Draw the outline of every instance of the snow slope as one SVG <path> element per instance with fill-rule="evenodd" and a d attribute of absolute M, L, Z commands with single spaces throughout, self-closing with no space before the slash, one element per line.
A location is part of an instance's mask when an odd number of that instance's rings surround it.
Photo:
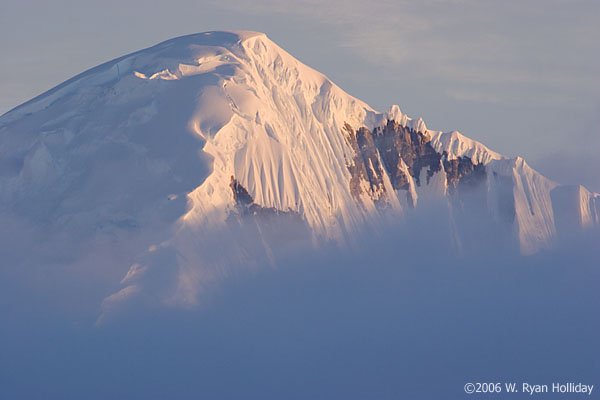
<path fill-rule="evenodd" d="M 100 232 L 122 238 L 129 233 L 139 236 L 140 257 L 155 257 L 155 263 L 171 263 L 181 269 L 179 287 L 204 280 L 207 273 L 185 267 L 198 262 L 199 243 L 211 242 L 218 232 L 227 237 L 246 230 L 230 218 L 244 214 L 237 199 L 242 198 L 256 210 L 297 221 L 307 228 L 312 241 L 325 239 L 345 243 L 364 226 L 376 224 L 378 214 L 399 216 L 422 204 L 436 204 L 449 210 L 449 224 L 458 227 L 453 240 L 461 243 L 460 222 L 468 217 L 472 202 L 483 210 L 483 216 L 513 235 L 522 253 L 533 253 L 551 245 L 557 236 L 599 224 L 600 196 L 583 189 L 564 188 L 535 172 L 521 158 L 509 159 L 456 132 L 429 131 L 422 119 L 410 119 L 395 105 L 383 114 L 343 91 L 322 74 L 299 62 L 261 33 L 245 32 L 208 32 L 176 38 L 114 60 L 83 73 L 0 117 L 0 200 L 4 210 L 38 224 L 70 233 L 81 241 Z M 246 247 L 242 251 L 222 250 L 227 255 L 209 262 L 218 270 L 233 259 L 244 260 L 253 250 Z M 136 263 L 124 280 L 125 285 L 146 272 L 142 264 Z M 157 249 L 172 248 L 172 255 L 156 257 Z M 269 242 L 261 241 L 266 257 L 272 256 Z M 408 153 L 400 157 L 392 154 L 401 148 Z M 121 296 L 134 292 L 130 284 Z M 183 302 L 193 303 L 193 291 Z"/>

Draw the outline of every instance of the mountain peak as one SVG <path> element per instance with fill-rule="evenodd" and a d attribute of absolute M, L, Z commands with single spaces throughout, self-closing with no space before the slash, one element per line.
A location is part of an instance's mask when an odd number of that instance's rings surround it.
<path fill-rule="evenodd" d="M 382 214 L 400 216 L 421 205 L 434 203 L 451 210 L 449 219 L 476 208 L 493 224 L 516 236 L 522 250 L 529 253 L 550 246 L 556 234 L 555 216 L 565 214 L 558 204 L 577 208 L 586 221 L 597 221 L 600 210 L 599 196 L 580 192 L 559 203 L 553 200 L 558 185 L 538 174 L 519 160 L 511 160 L 456 132 L 428 130 L 422 118 L 412 119 L 395 106 L 382 114 L 347 93 L 321 73 L 301 63 L 262 33 L 247 31 L 213 31 L 179 37 L 121 57 L 84 72 L 0 117 L 0 159 L 4 168 L 0 180 L 0 200 L 25 215 L 93 235 L 98 231 L 143 230 L 158 226 L 177 227 L 178 238 L 185 232 L 202 237 L 212 230 L 224 228 L 239 211 L 237 199 L 242 198 L 253 212 L 295 215 L 307 225 L 315 238 L 344 240 Z"/>

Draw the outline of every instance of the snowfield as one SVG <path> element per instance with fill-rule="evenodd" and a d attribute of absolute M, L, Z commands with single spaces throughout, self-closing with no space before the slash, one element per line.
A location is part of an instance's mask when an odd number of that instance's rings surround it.
<path fill-rule="evenodd" d="M 60 258 L 71 248 L 82 248 L 102 237 L 119 242 L 123 249 L 111 262 L 126 267 L 120 290 L 103 300 L 106 313 L 138 295 L 150 293 L 163 303 L 193 307 L 209 283 L 231 274 L 232 266 L 252 268 L 266 261 L 276 263 L 278 252 L 286 252 L 297 243 L 331 243 L 352 248 L 358 233 L 367 229 L 385 236 L 386 220 L 401 220 L 420 210 L 443 210 L 441 225 L 448 227 L 447 239 L 464 252 L 480 227 L 472 219 L 489 228 L 491 238 L 529 255 L 553 246 L 558 239 L 600 224 L 600 196 L 578 186 L 561 186 L 540 175 L 520 158 L 509 159 L 454 131 L 444 132 L 429 130 L 422 119 L 411 119 L 395 105 L 382 114 L 342 90 L 322 74 L 299 62 L 260 32 L 206 32 L 173 39 L 95 67 L 16 108 L 0 117 L 0 202 L 4 214 L 56 236 L 64 236 L 71 247 L 49 246 L 43 257 Z M 407 160 L 399 158 L 396 177 L 384 161 L 387 156 L 377 149 L 367 158 L 367 145 L 360 146 L 346 128 L 374 132 L 387 126 L 392 121 L 398 131 L 421 138 L 441 159 L 414 176 Z M 467 162 L 483 171 L 472 190 L 456 183 L 468 175 L 458 175 L 454 184 L 449 179 L 452 161 Z M 401 175 L 406 181 L 401 188 L 391 183 Z M 364 172 L 355 173 L 364 161 Z"/>

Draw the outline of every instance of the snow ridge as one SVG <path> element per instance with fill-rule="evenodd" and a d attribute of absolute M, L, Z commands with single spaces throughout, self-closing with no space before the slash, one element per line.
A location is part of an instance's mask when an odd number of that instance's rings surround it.
<path fill-rule="evenodd" d="M 165 223 L 179 232 L 220 230 L 237 210 L 230 183 L 235 180 L 248 194 L 256 206 L 298 215 L 306 222 L 315 238 L 344 240 L 383 210 L 398 216 L 423 202 L 437 202 L 448 208 L 467 208 L 464 192 L 477 191 L 489 217 L 512 230 L 525 254 L 550 246 L 561 231 L 599 225 L 599 195 L 582 188 L 566 189 L 540 175 L 519 158 L 511 160 L 454 131 L 448 132 L 429 130 L 421 118 L 413 119 L 402 113 L 397 105 L 382 114 L 342 90 L 322 74 L 298 61 L 260 32 L 237 31 L 231 32 L 208 32 L 176 38 L 114 60 L 83 73 L 1 116 L 0 121 L 0 160 L 4 168 L 0 178 L 0 199 L 6 207 L 82 229 L 148 229 Z M 404 128 L 400 134 L 412 135 L 440 156 L 424 164 L 418 159 L 419 175 L 412 171 L 406 159 L 399 158 L 393 169 L 406 180 L 393 176 L 387 156 L 374 146 L 366 159 L 362 148 L 354 146 L 345 126 L 357 132 L 361 129 L 374 137 L 391 121 Z M 357 162 L 365 161 L 364 177 L 353 175 Z M 43 193 L 47 200 L 41 208 L 36 200 Z M 391 182 L 403 182 L 400 188 Z M 107 171 L 98 172 L 103 164 Z"/>

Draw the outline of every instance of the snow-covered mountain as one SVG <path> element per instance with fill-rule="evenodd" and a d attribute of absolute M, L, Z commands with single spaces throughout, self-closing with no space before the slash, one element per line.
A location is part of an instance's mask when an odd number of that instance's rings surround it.
<path fill-rule="evenodd" d="M 399 217 L 425 206 L 446 210 L 452 239 L 459 247 L 470 235 L 469 216 L 475 215 L 494 231 L 502 232 L 524 253 L 533 253 L 550 246 L 558 237 L 600 224 L 600 196 L 579 186 L 562 186 L 540 175 L 521 158 L 509 159 L 455 132 L 429 131 L 422 119 L 411 119 L 394 106 L 382 114 L 342 90 L 322 74 L 300 63 L 261 33 L 245 32 L 207 32 L 173 39 L 93 68 L 16 108 L 0 117 L 0 198 L 2 208 L 40 226 L 69 233 L 79 241 L 100 233 L 122 237 L 132 232 L 143 250 L 123 281 L 126 286 L 120 297 L 136 290 L 135 278 L 144 274 L 149 264 L 173 264 L 179 266 L 178 288 L 197 285 L 211 273 L 190 266 L 201 252 L 203 263 L 218 271 L 232 259 L 250 259 L 256 250 L 248 247 L 236 252 L 213 238 L 238 234 L 259 237 L 267 258 L 273 253 L 272 239 L 284 246 L 288 239 L 277 233 L 269 239 L 256 219 L 268 220 L 276 233 L 278 221 L 295 221 L 316 244 L 321 240 L 351 243 L 354 233 L 366 226 L 377 225 L 380 215 Z M 181 301 L 193 302 L 194 290 Z M 207 256 L 207 245 L 218 255 Z"/>

